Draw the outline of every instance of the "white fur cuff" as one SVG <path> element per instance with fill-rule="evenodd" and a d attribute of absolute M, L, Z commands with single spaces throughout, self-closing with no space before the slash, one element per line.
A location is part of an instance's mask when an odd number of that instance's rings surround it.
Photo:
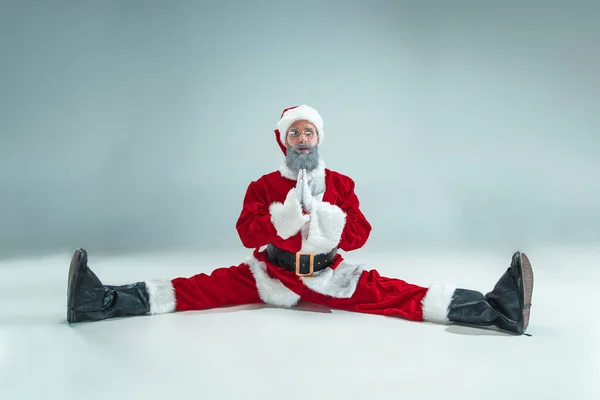
<path fill-rule="evenodd" d="M 303 251 L 309 251 L 317 253 L 326 253 L 338 245 L 346 223 L 346 215 L 342 209 L 335 205 L 325 202 L 315 201 L 311 213 L 311 221 L 308 236 L 303 244 Z"/>
<path fill-rule="evenodd" d="M 313 291 L 324 295 L 336 298 L 348 298 L 352 297 L 356 289 L 359 280 L 365 270 L 364 265 L 348 263 L 343 260 L 334 270 L 330 266 L 324 270 L 317 272 L 312 277 L 300 277 L 304 284 Z"/>
<path fill-rule="evenodd" d="M 255 280 L 259 296 L 264 303 L 280 307 L 294 307 L 298 302 L 301 297 L 285 286 L 282 282 L 277 279 L 270 277 L 267 271 L 267 268 L 264 262 L 258 260 L 253 256 L 248 257 L 246 262 L 249 266 Z"/>
<path fill-rule="evenodd" d="M 284 203 L 274 202 L 270 205 L 269 210 L 271 217 L 271 221 L 277 232 L 280 237 L 285 240 L 299 232 L 300 228 L 311 218 L 307 215 L 303 215 L 300 203 L 297 198 L 296 190 L 295 188 L 290 190 Z"/>
<path fill-rule="evenodd" d="M 448 308 L 452 300 L 452 298 L 456 288 L 448 285 L 432 285 L 428 290 L 426 295 L 423 299 L 422 304 L 423 319 L 426 321 L 443 324 L 447 324 L 451 321 L 448 320 Z"/>
<path fill-rule="evenodd" d="M 164 281 L 149 281 L 145 282 L 147 291 L 149 295 L 150 310 L 150 314 L 160 314 L 174 312 L 176 307 L 175 292 L 171 280 L 166 280 Z"/>

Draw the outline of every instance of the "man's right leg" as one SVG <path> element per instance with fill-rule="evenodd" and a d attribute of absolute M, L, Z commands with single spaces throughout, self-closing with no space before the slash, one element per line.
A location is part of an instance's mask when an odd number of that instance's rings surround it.
<path fill-rule="evenodd" d="M 171 281 L 174 289 L 176 300 L 176 311 L 200 310 L 228 306 L 232 306 L 257 303 L 262 303 L 254 278 L 247 263 L 236 266 L 217 268 L 209 274 L 201 273 L 188 278 L 179 277 Z"/>
<path fill-rule="evenodd" d="M 95 321 L 124 316 L 150 315 L 189 310 L 199 310 L 234 305 L 261 303 L 253 276 L 247 264 L 214 270 L 210 275 L 200 274 L 187 278 L 177 278 L 165 281 L 146 281 L 122 286 L 104 285 L 87 265 L 88 257 L 85 249 L 79 249 L 74 252 L 69 271 L 67 317 L 69 323 L 88 321 Z"/>

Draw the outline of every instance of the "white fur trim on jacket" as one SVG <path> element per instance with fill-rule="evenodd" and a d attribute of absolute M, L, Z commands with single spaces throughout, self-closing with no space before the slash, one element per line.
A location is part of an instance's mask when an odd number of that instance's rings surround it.
<path fill-rule="evenodd" d="M 452 300 L 452 298 L 456 288 L 449 285 L 431 285 L 422 301 L 422 305 L 423 319 L 426 321 L 443 324 L 447 324 L 450 322 L 448 318 L 448 308 Z"/>
<path fill-rule="evenodd" d="M 150 314 L 160 314 L 174 312 L 176 307 L 175 293 L 173 285 L 170 280 L 164 280 L 160 281 L 145 281 L 147 291 L 149 296 L 150 310 Z"/>
<path fill-rule="evenodd" d="M 311 277 L 301 277 L 304 284 L 312 290 L 318 293 L 336 298 L 349 298 L 354 294 L 359 280 L 362 274 L 365 270 L 362 265 L 352 264 L 342 261 L 335 269 L 327 268 L 321 271 L 317 272 Z"/>
<path fill-rule="evenodd" d="M 246 261 L 254 277 L 259 295 L 261 299 L 264 303 L 276 306 L 289 308 L 294 306 L 298 303 L 300 296 L 285 286 L 282 282 L 277 279 L 272 278 L 268 275 L 267 268 L 265 263 L 256 259 L 254 256 L 250 256 Z"/>
<path fill-rule="evenodd" d="M 337 247 L 340 241 L 342 233 L 346 223 L 346 214 L 341 208 L 328 202 L 313 201 L 313 208 L 310 213 L 310 221 L 306 238 L 303 239 L 301 252 L 313 252 L 317 254 L 326 253 Z"/>
<path fill-rule="evenodd" d="M 277 128 L 280 133 L 280 141 L 285 147 L 285 140 L 287 131 L 293 122 L 300 120 L 306 120 L 314 124 L 317 130 L 320 144 L 324 139 L 323 119 L 317 110 L 307 105 L 300 105 L 285 112 L 277 123 Z"/>
<path fill-rule="evenodd" d="M 306 175 L 309 187 L 313 196 L 317 196 L 323 194 L 325 190 L 325 170 L 326 166 L 323 160 L 319 160 L 319 164 L 314 170 L 308 171 Z M 279 168 L 280 176 L 293 180 L 297 180 L 298 173 L 291 170 L 285 162 L 284 160 Z"/>
<path fill-rule="evenodd" d="M 296 189 L 294 188 L 289 191 L 283 204 L 279 202 L 274 202 L 269 206 L 270 218 L 272 223 L 280 237 L 285 240 L 299 232 L 302 226 L 310 219 L 310 215 L 303 215 L 302 208 L 297 196 Z"/>

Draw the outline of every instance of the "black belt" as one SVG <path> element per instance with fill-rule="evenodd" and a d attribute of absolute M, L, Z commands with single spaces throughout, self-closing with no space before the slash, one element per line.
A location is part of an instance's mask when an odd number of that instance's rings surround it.
<path fill-rule="evenodd" d="M 271 262 L 287 270 L 294 272 L 299 276 L 312 276 L 314 272 L 326 269 L 331 265 L 337 253 L 337 248 L 334 248 L 330 253 L 314 255 L 314 253 L 304 252 L 291 252 L 278 248 L 271 244 L 267 245 L 267 255 Z"/>

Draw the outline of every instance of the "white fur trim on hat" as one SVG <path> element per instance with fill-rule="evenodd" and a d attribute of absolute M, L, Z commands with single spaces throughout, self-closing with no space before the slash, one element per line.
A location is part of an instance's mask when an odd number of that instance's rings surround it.
<path fill-rule="evenodd" d="M 286 142 L 285 140 L 287 131 L 292 123 L 299 120 L 306 120 L 314 124 L 318 132 L 319 144 L 323 141 L 324 136 L 323 123 L 323 119 L 317 110 L 307 105 L 300 105 L 285 112 L 277 124 L 277 129 L 279 130 L 281 143 L 285 146 Z"/>

